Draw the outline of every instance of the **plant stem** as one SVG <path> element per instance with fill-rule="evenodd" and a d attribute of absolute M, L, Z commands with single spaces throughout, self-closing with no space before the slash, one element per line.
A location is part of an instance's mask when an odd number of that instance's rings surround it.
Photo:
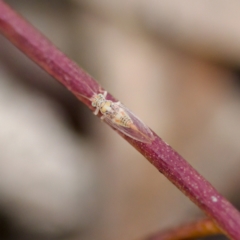
<path fill-rule="evenodd" d="M 192 223 L 186 224 L 182 226 L 162 232 L 154 234 L 144 239 L 145 240 L 171 240 L 196 239 L 208 236 L 222 234 L 222 232 L 211 219 L 202 219 L 200 220 Z"/>
<path fill-rule="evenodd" d="M 210 217 L 211 217 L 226 234 L 233 239 L 240 239 L 240 213 L 226 200 L 194 169 L 174 150 L 154 133 L 156 139 L 150 144 L 145 144 L 128 137 L 124 134 L 117 132 L 124 138 L 142 154 L 163 174 L 176 186 L 197 205 Z M 43 69 L 64 85 L 64 86 L 74 94 L 92 110 L 91 101 L 80 96 L 92 97 L 93 93 L 91 89 L 97 93 L 101 88 L 99 84 L 90 76 L 62 53 L 52 43 L 30 24 L 20 16 L 5 3 L 0 0 L 0 30 L 2 34 L 31 59 Z M 106 98 L 115 101 L 114 97 L 108 94 Z"/>

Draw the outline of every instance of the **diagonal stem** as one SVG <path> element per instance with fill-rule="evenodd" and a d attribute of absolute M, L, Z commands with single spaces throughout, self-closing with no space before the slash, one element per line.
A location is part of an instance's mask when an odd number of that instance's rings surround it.
<path fill-rule="evenodd" d="M 233 239 L 240 239 L 240 214 L 235 208 L 214 189 L 212 185 L 208 182 L 194 169 L 174 150 L 154 133 L 156 139 L 150 144 L 145 144 L 132 139 L 123 134 L 118 133 L 124 138 L 142 154 L 163 174 L 211 218 L 215 221 L 218 225 L 227 235 Z M 61 83 L 74 94 L 92 110 L 94 110 L 88 98 L 92 96 L 93 92 L 99 92 L 100 88 L 103 92 L 103 90 L 97 82 L 54 46 L 51 42 L 7 5 L 7 4 L 0 0 L 0 32 L 32 60 Z M 115 101 L 114 97 L 108 94 L 107 98 Z"/>
<path fill-rule="evenodd" d="M 200 220 L 195 222 L 189 223 L 179 227 L 154 234 L 146 238 L 143 239 L 145 240 L 173 240 L 196 239 L 208 236 L 217 235 L 222 234 L 222 232 L 211 219 L 202 219 Z"/>

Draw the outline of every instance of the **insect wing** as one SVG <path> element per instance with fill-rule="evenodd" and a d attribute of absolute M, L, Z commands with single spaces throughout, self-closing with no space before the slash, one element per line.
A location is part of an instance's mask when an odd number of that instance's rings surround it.
<path fill-rule="evenodd" d="M 133 126 L 129 128 L 127 127 L 122 126 L 115 123 L 109 118 L 106 116 L 104 119 L 105 122 L 114 128 L 128 136 L 134 139 L 144 143 L 151 143 L 154 139 L 153 133 L 151 131 L 148 126 L 147 126 L 138 118 L 129 110 L 124 106 L 122 104 L 118 104 L 119 108 L 120 108 L 125 111 L 125 112 L 131 119 L 133 123 Z"/>

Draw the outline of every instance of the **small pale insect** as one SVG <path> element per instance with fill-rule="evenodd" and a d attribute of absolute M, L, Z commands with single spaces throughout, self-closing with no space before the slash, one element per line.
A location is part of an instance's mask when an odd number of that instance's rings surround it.
<path fill-rule="evenodd" d="M 153 133 L 151 131 L 148 127 L 129 110 L 125 107 L 119 102 L 115 102 L 106 99 L 107 93 L 106 91 L 102 93 L 93 93 L 93 96 L 89 99 L 92 103 L 92 106 L 96 108 L 93 114 L 97 115 L 99 112 L 102 114 L 101 119 L 114 128 L 128 136 L 134 139 L 144 143 L 151 143 L 154 139 Z M 88 97 L 82 96 L 86 99 Z"/>

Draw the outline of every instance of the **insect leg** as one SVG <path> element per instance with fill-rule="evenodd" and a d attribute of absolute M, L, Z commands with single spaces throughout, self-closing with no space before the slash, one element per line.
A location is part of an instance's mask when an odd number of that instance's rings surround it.
<path fill-rule="evenodd" d="M 103 95 L 105 99 L 107 95 L 107 91 L 104 91 L 103 94 Z"/>
<path fill-rule="evenodd" d="M 99 111 L 99 110 L 98 106 L 94 112 L 94 115 L 97 115 Z"/>

